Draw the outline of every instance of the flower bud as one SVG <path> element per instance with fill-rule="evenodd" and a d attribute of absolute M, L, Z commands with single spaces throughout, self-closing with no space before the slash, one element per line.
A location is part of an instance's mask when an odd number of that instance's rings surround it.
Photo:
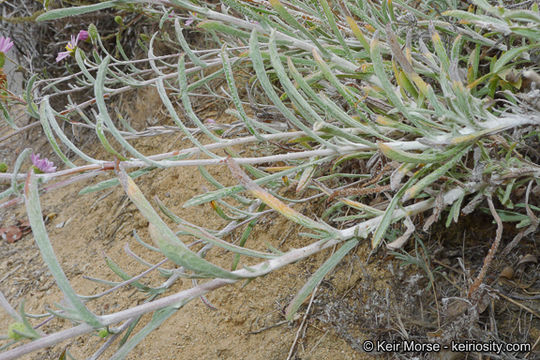
<path fill-rule="evenodd" d="M 15 322 L 11 324 L 10 324 L 8 328 L 8 335 L 11 339 L 16 340 L 23 339 L 21 338 L 25 337 L 17 332 L 25 332 L 26 328 L 26 326 L 21 322 Z"/>

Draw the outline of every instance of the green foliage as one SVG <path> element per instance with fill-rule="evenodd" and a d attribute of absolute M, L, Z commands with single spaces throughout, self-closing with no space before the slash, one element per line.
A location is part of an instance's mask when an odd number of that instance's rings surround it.
<path fill-rule="evenodd" d="M 486 195 L 496 194 L 503 208 L 497 211 L 502 220 L 532 231 L 538 226 L 539 208 L 529 204 L 530 195 L 540 176 L 538 149 L 540 114 L 534 103 L 527 102 L 529 89 L 524 85 L 537 75 L 540 44 L 540 20 L 536 3 L 525 9 L 508 9 L 480 0 L 465 8 L 466 2 L 344 1 L 334 9 L 328 1 L 263 2 L 225 1 L 233 10 L 219 13 L 212 3 L 184 0 L 164 2 L 116 0 L 90 5 L 52 10 L 38 17 L 38 21 L 64 18 L 107 9 L 122 29 L 129 27 L 118 12 L 137 11 L 156 23 L 154 34 L 140 34 L 138 41 L 147 58 L 131 60 L 118 40 L 116 51 L 106 48 L 97 26 L 88 25 L 93 50 L 76 49 L 70 76 L 50 81 L 45 87 L 27 89 L 28 113 L 39 121 L 52 148 L 72 174 L 116 168 L 117 177 L 86 186 L 79 194 L 87 194 L 121 184 L 127 195 L 150 224 L 149 229 L 155 248 L 136 237 L 148 250 L 160 253 L 179 267 L 173 270 L 160 268 L 131 253 L 138 262 L 168 278 L 161 287 L 149 287 L 107 257 L 106 262 L 122 283 L 100 281 L 116 288 L 130 284 L 147 295 L 150 304 L 180 277 L 217 279 L 219 286 L 264 275 L 329 247 L 340 246 L 312 276 L 287 308 L 289 320 L 314 288 L 361 240 L 370 237 L 374 250 L 383 244 L 394 224 L 427 210 L 448 211 L 446 226 L 458 221 L 460 214 L 476 207 Z M 168 226 L 134 182 L 136 177 L 178 166 L 198 166 L 204 178 L 213 188 L 186 201 L 184 208 L 208 203 L 227 226 L 216 230 L 188 223 L 157 200 L 161 212 L 178 225 L 177 233 Z M 154 86 L 175 127 L 193 147 L 173 153 L 148 154 L 129 139 L 161 133 L 153 127 L 137 133 L 120 115 L 118 123 L 110 114 L 112 101 L 119 93 Z M 47 182 L 58 174 L 30 175 L 25 191 L 27 212 L 42 255 L 70 304 L 64 315 L 102 329 L 111 318 L 94 316 L 71 287 L 52 251 L 40 213 L 38 179 Z M 261 219 L 271 210 L 300 225 L 308 245 L 284 253 L 267 243 L 268 253 L 246 247 Z M 188 301 L 214 288 L 195 287 L 197 294 L 158 303 L 151 321 L 134 335 L 130 324 L 119 330 L 128 332 L 113 359 L 125 358 L 128 352 Z M 61 122 L 73 122 L 78 113 L 112 159 L 93 159 L 67 135 Z M 239 121 L 233 125 L 205 121 L 195 105 L 199 96 L 211 96 L 227 105 Z M 63 110 L 55 109 L 50 100 L 75 84 L 92 95 Z M 211 175 L 204 167 L 227 164 L 238 184 L 226 187 Z M 322 198 L 332 201 L 320 217 L 298 211 L 295 205 Z M 231 272 L 204 258 L 213 246 L 232 254 Z M 396 257 L 422 268 L 433 281 L 425 246 L 419 240 L 424 256 L 395 253 Z M 13 184 L 0 197 L 19 196 L 20 177 L 16 177 L 28 152 L 23 152 L 8 178 Z M 188 237 L 205 245 L 197 253 L 185 244 Z M 235 146 L 255 145 L 250 157 L 242 155 Z M 204 36 L 204 49 L 189 37 L 196 32 Z M 239 245 L 232 244 L 227 236 L 239 229 Z M 120 320 L 139 319 L 142 311 Z M 371 204 L 376 199 L 390 199 L 387 203 Z M 128 175 L 127 167 L 139 168 Z M 524 196 L 516 193 L 526 187 Z"/>

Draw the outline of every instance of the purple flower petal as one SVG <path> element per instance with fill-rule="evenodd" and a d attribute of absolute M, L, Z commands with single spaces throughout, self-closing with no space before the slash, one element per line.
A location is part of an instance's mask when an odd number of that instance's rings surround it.
<path fill-rule="evenodd" d="M 14 44 L 9 37 L 0 37 L 0 52 L 5 53 L 9 51 L 13 46 Z"/>
<path fill-rule="evenodd" d="M 67 51 L 63 52 L 58 53 L 56 60 L 57 63 L 70 56 L 71 52 Z"/>
<path fill-rule="evenodd" d="M 58 53 L 56 60 L 57 63 L 68 57 L 73 53 L 74 53 L 77 47 L 78 42 L 80 41 L 84 41 L 89 38 L 89 34 L 88 31 L 84 30 L 80 30 L 77 36 L 71 35 L 71 40 L 67 43 L 66 47 L 66 51 Z"/>
<path fill-rule="evenodd" d="M 55 168 L 54 163 L 46 158 L 40 159 L 40 154 L 32 154 L 31 156 L 31 160 L 34 166 L 39 170 L 44 173 L 48 173 L 55 172 L 56 170 L 56 166 Z"/>
<path fill-rule="evenodd" d="M 88 39 L 89 35 L 88 31 L 84 30 L 80 30 L 80 31 L 77 36 L 75 44 L 76 43 L 78 43 L 80 41 L 86 41 L 84 40 Z"/>
<path fill-rule="evenodd" d="M 188 26 L 192 24 L 195 20 L 195 17 L 193 13 L 190 13 L 190 15 L 186 21 L 185 20 L 184 26 Z"/>
<path fill-rule="evenodd" d="M 78 38 L 73 35 L 71 35 L 71 39 L 68 43 L 66 47 L 66 49 L 73 49 L 77 46 Z"/>

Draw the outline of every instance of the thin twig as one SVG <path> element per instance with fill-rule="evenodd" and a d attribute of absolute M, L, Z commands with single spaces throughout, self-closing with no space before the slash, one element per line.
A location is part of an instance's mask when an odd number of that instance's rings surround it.
<path fill-rule="evenodd" d="M 312 305 L 316 293 L 318 289 L 318 284 L 313 291 L 310 301 L 305 314 L 304 315 L 303 319 L 296 333 L 295 339 L 294 340 L 292 344 L 286 360 L 290 360 L 294 352 L 294 350 L 300 334 L 303 328 Z"/>
<path fill-rule="evenodd" d="M 9 134 L 2 137 L 0 137 L 0 143 L 6 140 L 27 130 L 40 125 L 41 123 L 38 121 L 35 122 L 30 124 L 23 127 L 19 128 L 15 131 L 14 132 Z"/>
<path fill-rule="evenodd" d="M 6 312 L 11 316 L 18 321 L 22 321 L 20 314 L 14 309 L 4 296 L 2 291 L 0 291 L 0 306 L 3 307 Z"/>
<path fill-rule="evenodd" d="M 95 299 L 101 297 L 117 290 L 123 287 L 124 286 L 132 283 L 143 277 L 168 261 L 169 259 L 168 260 L 167 258 L 162 260 L 148 269 L 137 275 L 125 281 L 120 283 L 113 287 L 99 294 L 90 296 L 86 296 L 83 298 L 88 299 Z M 90 279 L 89 278 L 85 276 L 82 278 L 88 279 Z"/>
<path fill-rule="evenodd" d="M 137 318 L 133 318 L 128 320 L 118 328 L 116 333 L 110 335 L 107 341 L 87 360 L 97 360 L 113 343 L 120 335 L 120 334 L 128 328 L 136 319 Z"/>
<path fill-rule="evenodd" d="M 526 354 L 525 354 L 524 358 L 527 359 L 529 356 L 535 349 L 540 342 L 540 334 L 533 345 L 532 344 L 531 351 Z"/>
<path fill-rule="evenodd" d="M 18 270 L 22 265 L 23 264 L 20 264 L 6 274 L 0 279 L 0 283 L 1 283 L 10 276 Z"/>
<path fill-rule="evenodd" d="M 284 321 L 281 321 L 271 325 L 263 327 L 263 328 L 257 330 L 251 331 L 247 334 L 257 334 L 265 331 L 275 327 L 280 326 L 289 322 L 286 320 L 282 320 Z"/>
<path fill-rule="evenodd" d="M 500 291 L 495 289 L 495 290 L 499 296 L 503 297 L 504 299 L 521 308 L 530 313 L 539 319 L 540 319 L 540 314 L 528 307 L 517 301 L 506 295 Z"/>

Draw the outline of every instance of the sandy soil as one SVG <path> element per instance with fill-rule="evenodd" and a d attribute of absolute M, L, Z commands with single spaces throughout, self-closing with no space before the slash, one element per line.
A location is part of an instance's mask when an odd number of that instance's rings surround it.
<path fill-rule="evenodd" d="M 368 259 L 370 249 L 367 244 L 360 244 L 321 284 L 315 294 L 311 310 L 306 316 L 307 301 L 300 312 L 298 319 L 291 322 L 284 321 L 283 310 L 308 278 L 329 255 L 330 250 L 245 285 L 237 284 L 210 293 L 207 297 L 216 310 L 196 299 L 176 313 L 134 349 L 127 359 L 286 359 L 298 333 L 293 359 L 362 359 L 373 358 L 361 351 L 362 340 L 384 338 L 391 334 L 415 337 L 426 333 L 435 338 L 440 325 L 437 321 L 441 310 L 428 286 L 426 274 L 412 267 L 403 267 L 382 252 Z M 89 280 L 85 276 L 112 281 L 120 281 L 105 263 L 105 254 L 132 276 L 147 269 L 125 253 L 125 246 L 153 265 L 164 257 L 145 248 L 133 238 L 134 229 L 144 241 L 151 243 L 147 230 L 147 224 L 119 186 L 79 197 L 78 192 L 96 179 L 71 185 L 44 195 L 41 200 L 49 237 L 64 271 L 79 294 L 86 295 L 99 293 L 109 287 Z M 15 308 L 24 300 L 27 313 L 40 314 L 62 300 L 60 293 L 42 260 L 31 233 L 15 243 L 0 242 L 0 289 Z M 182 205 L 193 196 L 212 188 L 195 168 L 178 168 L 152 172 L 135 180 L 149 200 L 157 195 L 175 214 L 193 223 L 217 229 L 225 225 L 209 205 L 185 209 Z M 269 214 L 258 223 L 247 246 L 264 251 L 267 243 L 283 251 L 306 245 L 311 240 L 298 236 L 299 228 L 275 214 Z M 88 358 L 106 341 L 95 334 L 67 341 L 55 347 L 28 355 L 23 359 L 57 359 L 66 348 L 77 359 Z M 158 119 L 161 125 L 171 124 L 162 113 L 155 94 L 148 91 L 139 94 L 125 110 L 135 128 L 142 128 L 148 119 Z M 89 303 L 89 307 L 98 314 L 112 313 L 144 302 L 147 296 L 131 286 Z M 180 133 L 143 138 L 132 142 L 142 153 L 149 154 L 187 147 Z M 36 151 L 49 155 L 43 142 L 33 142 L 38 131 L 29 135 L 11 138 L 1 156 L 10 163 L 12 156 L 26 146 L 32 145 Z M 0 210 L 0 227 L 27 219 L 23 205 Z M 208 253 L 208 259 L 226 268 L 230 267 L 232 255 L 216 249 Z M 211 167 L 208 171 L 224 185 L 233 185 L 228 170 L 223 167 Z M 95 141 L 84 143 L 83 150 L 95 158 L 109 158 Z M 47 334 L 69 326 L 65 321 L 53 320 L 39 328 Z M 183 279 L 176 282 L 164 295 L 170 294 L 192 286 L 191 280 Z M 154 272 L 140 281 L 149 286 L 159 286 L 164 279 Z M 205 116 L 226 122 L 230 120 L 218 109 L 209 109 Z M 11 320 L 4 311 L 0 311 L 0 329 L 6 329 Z M 321 209 L 302 205 L 295 208 L 311 215 Z M 540 335 L 537 327 L 532 326 L 527 342 Z M 139 330 L 151 317 L 146 314 L 134 330 Z M 117 348 L 113 345 L 101 358 L 109 358 Z M 478 251 L 477 264 L 481 263 L 485 248 Z M 236 149 L 252 153 L 252 147 Z M 449 273 L 458 286 L 461 280 Z M 162 267 L 173 268 L 169 261 Z M 114 176 L 108 173 L 99 180 Z M 462 239 L 456 239 L 458 250 Z M 299 328 L 305 315 L 305 326 Z M 486 234 L 494 230 L 491 224 Z M 230 240 L 240 236 L 236 232 Z"/>
<path fill-rule="evenodd" d="M 305 305 L 299 320 L 288 323 L 284 320 L 283 312 L 288 303 L 312 273 L 330 253 L 327 252 L 250 283 L 243 288 L 241 283 L 208 294 L 208 300 L 217 310 L 212 309 L 199 300 L 189 303 L 143 341 L 127 358 L 178 359 L 198 358 L 207 359 L 283 359 L 287 357 L 305 311 Z M 109 288 L 82 277 L 86 276 L 113 281 L 120 281 L 105 263 L 104 256 L 108 256 L 127 272 L 134 275 L 147 269 L 125 253 L 126 244 L 135 253 L 152 263 L 156 263 L 164 257 L 145 249 L 132 236 L 134 229 L 144 241 L 151 243 L 147 233 L 147 223 L 119 187 L 79 196 L 78 191 L 97 180 L 70 185 L 42 196 L 41 203 L 44 215 L 47 219 L 47 231 L 60 263 L 77 292 L 83 295 L 96 294 Z M 4 274 L 0 283 L 0 287 L 11 304 L 16 308 L 24 299 L 26 312 L 33 314 L 43 313 L 46 307 L 62 300 L 60 293 L 42 260 L 31 233 L 11 245 L 3 241 L 0 245 L 0 274 Z M 211 188 L 195 168 L 177 168 L 161 171 L 156 171 L 135 180 L 149 200 L 156 195 L 177 215 L 196 224 L 218 229 L 226 224 L 209 206 L 185 209 L 181 205 L 193 196 Z M 309 317 L 296 346 L 296 358 L 309 359 L 362 359 L 362 355 L 337 333 L 333 326 Z M 269 214 L 256 227 L 247 245 L 265 250 L 265 242 L 284 250 L 305 245 L 310 240 L 297 236 L 298 227 L 274 214 Z M 78 359 L 90 357 L 105 340 L 93 335 L 66 342 L 60 346 L 28 355 L 27 359 L 57 359 L 65 348 Z M 146 296 L 132 287 L 127 288 L 89 303 L 89 307 L 99 314 L 115 312 L 143 302 Z M 182 143 L 180 133 L 142 139 L 132 142 L 140 150 L 147 154 L 187 147 L 188 143 Z M 132 114 L 134 125 L 143 123 L 147 118 L 160 115 L 154 109 L 158 101 L 153 94 L 143 93 L 137 102 L 140 108 L 134 108 Z M 321 308 L 322 304 L 319 298 L 331 292 L 336 296 L 348 290 L 342 283 L 343 279 L 337 279 L 321 287 L 314 299 L 314 308 Z M 26 218 L 24 205 L 1 210 L 1 223 L 9 225 Z M 362 272 L 349 261 L 336 272 L 353 284 Z M 207 257 L 225 267 L 230 267 L 231 255 L 214 249 Z M 225 185 L 233 185 L 226 167 L 209 168 L 210 173 Z M 97 158 L 108 158 L 97 143 L 88 143 L 82 147 L 88 154 Z M 41 327 L 44 332 L 51 332 L 67 326 L 65 322 L 54 320 Z M 191 280 L 178 280 L 166 294 L 170 294 L 192 286 Z M 144 278 L 143 283 L 158 287 L 164 280 L 154 273 Z M 0 312 L 0 327 L 5 329 L 12 319 L 4 312 Z M 366 257 L 366 248 L 360 246 L 354 257 L 361 260 Z M 373 277 L 386 276 L 372 265 Z M 102 356 L 107 359 L 113 352 L 114 346 Z M 136 330 L 149 320 L 148 314 L 142 320 Z M 45 144 L 34 144 L 47 154 Z M 20 142 L 14 140 L 10 145 L 20 149 Z M 173 264 L 167 263 L 163 268 L 171 268 Z"/>

